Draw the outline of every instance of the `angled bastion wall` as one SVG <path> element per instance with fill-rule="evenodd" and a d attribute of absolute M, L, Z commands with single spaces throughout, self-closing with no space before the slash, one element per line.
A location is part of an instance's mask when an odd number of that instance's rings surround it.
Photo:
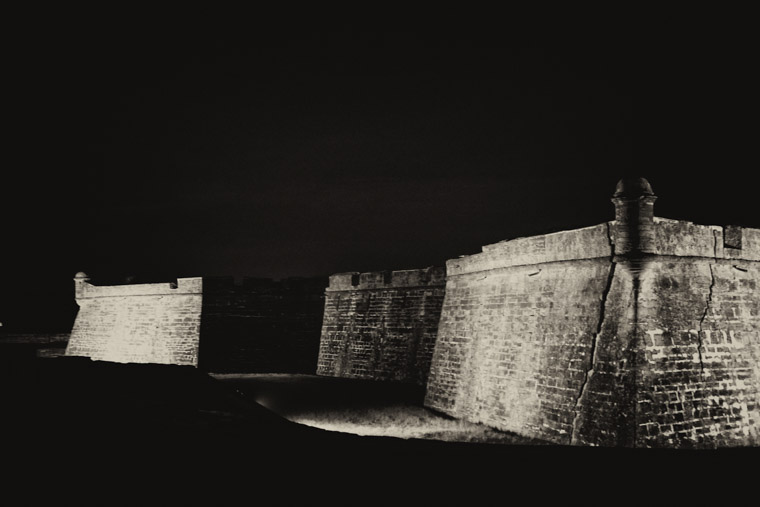
<path fill-rule="evenodd" d="M 625 280 L 619 276 L 612 284 L 612 249 L 609 223 L 594 227 L 503 242 L 484 247 L 482 253 L 448 261 L 446 293 L 425 401 L 426 406 L 457 417 L 525 435 L 555 441 L 569 441 L 575 416 L 576 402 L 583 385 L 602 317 L 604 294 L 609 327 L 615 320 L 615 327 L 631 326 L 630 317 L 626 315 Z M 615 366 L 615 379 L 609 382 L 610 395 L 619 398 L 630 371 L 627 367 L 620 369 Z M 608 418 L 624 417 L 622 405 L 620 414 L 609 414 Z"/>
<path fill-rule="evenodd" d="M 654 256 L 646 262 L 640 275 L 638 298 L 636 349 L 637 353 L 636 444 L 649 447 L 715 447 L 760 445 L 760 229 L 698 225 L 687 222 L 655 218 Z"/>
<path fill-rule="evenodd" d="M 424 385 L 428 375 L 445 288 L 445 269 L 440 266 L 425 269 L 364 273 L 342 273 L 331 276 L 325 295 L 324 317 L 319 352 L 317 374 L 321 375 L 407 382 Z"/>
<path fill-rule="evenodd" d="M 614 197 L 616 220 L 588 228 L 502 242 L 484 247 L 482 253 L 448 261 L 446 290 L 425 405 L 453 416 L 561 444 L 643 447 L 715 447 L 760 444 L 760 296 L 760 231 L 748 228 L 707 226 L 653 217 L 654 195 L 645 180 L 621 181 Z"/>
<path fill-rule="evenodd" d="M 313 373 L 316 365 L 322 319 L 323 295 L 326 278 L 292 278 L 276 281 L 268 279 L 246 278 L 236 281 L 231 277 L 179 278 L 176 284 L 167 283 L 99 286 L 91 284 L 87 275 L 79 274 L 75 279 L 76 302 L 80 306 L 66 353 L 103 361 L 191 365 L 213 372 L 290 372 Z"/>
<path fill-rule="evenodd" d="M 126 363 L 149 363 L 187 365 L 197 366 L 200 334 L 202 299 L 202 278 L 179 278 L 176 284 L 164 283 L 105 286 L 91 285 L 87 276 L 80 272 L 75 279 L 75 291 L 76 301 L 80 308 L 75 321 L 66 351 L 66 356 L 83 356 L 98 360 Z"/>

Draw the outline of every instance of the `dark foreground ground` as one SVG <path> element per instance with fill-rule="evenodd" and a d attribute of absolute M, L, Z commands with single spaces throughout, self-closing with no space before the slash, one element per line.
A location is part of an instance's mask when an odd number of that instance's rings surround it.
<path fill-rule="evenodd" d="M 758 465 L 756 449 L 730 449 L 715 451 L 684 451 L 463 443 L 381 437 L 367 437 L 325 431 L 289 422 L 238 390 L 191 367 L 113 364 L 72 358 L 39 359 L 3 375 L 2 427 L 2 498 L 5 505 L 45 504 L 150 505 L 177 504 L 208 505 L 415 505 L 568 504 L 606 504 L 635 499 L 656 505 L 672 502 L 721 500 L 722 504 L 739 500 L 746 491 L 755 499 Z M 294 399 L 279 400 L 273 389 L 271 403 L 289 405 Z"/>

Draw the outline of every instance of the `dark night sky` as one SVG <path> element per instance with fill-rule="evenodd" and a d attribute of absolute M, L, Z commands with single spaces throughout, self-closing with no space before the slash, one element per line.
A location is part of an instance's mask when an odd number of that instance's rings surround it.
<path fill-rule="evenodd" d="M 4 230 L 0 319 L 8 329 L 59 326 L 72 313 L 72 275 L 81 270 L 106 281 L 134 274 L 144 281 L 163 281 L 184 276 L 223 275 L 273 277 L 327 275 L 335 272 L 414 268 L 437 264 L 504 239 L 596 224 L 612 218 L 611 194 L 619 177 L 634 173 L 648 177 L 659 199 L 655 214 L 703 223 L 759 225 L 754 187 L 748 179 L 757 162 L 738 156 L 751 134 L 737 131 L 732 122 L 752 110 L 742 96 L 753 87 L 745 60 L 715 44 L 710 30 L 657 41 L 610 22 L 605 32 L 563 31 L 476 36 L 408 33 L 349 33 L 205 35 L 203 31 L 75 30 L 30 35 L 11 50 L 14 131 L 9 139 L 13 158 L 2 178 Z"/>

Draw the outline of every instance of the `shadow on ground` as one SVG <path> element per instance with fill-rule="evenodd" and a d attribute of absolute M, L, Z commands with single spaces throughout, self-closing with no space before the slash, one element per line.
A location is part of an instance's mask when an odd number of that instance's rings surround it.
<path fill-rule="evenodd" d="M 300 505 L 318 503 L 345 505 L 409 504 L 413 502 L 475 505 L 528 494 L 532 502 L 575 500 L 588 504 L 609 502 L 609 495 L 662 499 L 670 496 L 654 496 L 650 484 L 664 484 L 680 499 L 697 490 L 702 501 L 713 490 L 696 487 L 706 475 L 714 485 L 725 479 L 736 487 L 754 483 L 756 455 L 754 448 L 701 452 L 475 444 L 358 436 L 319 430 L 290 422 L 232 388 L 191 367 L 105 363 L 73 358 L 34 360 L 2 376 L 2 426 L 3 498 L 11 505 L 33 505 L 64 501 L 84 505 L 147 505 L 183 503 L 210 505 L 243 501 L 271 505 Z"/>
<path fill-rule="evenodd" d="M 400 404 L 405 404 L 422 406 L 425 392 L 423 387 L 411 384 L 377 382 L 371 380 L 340 378 L 300 374 L 212 374 L 213 377 L 234 388 L 245 396 L 283 416 L 294 416 L 319 410 L 334 410 L 349 407 L 360 409 L 388 407 Z"/>

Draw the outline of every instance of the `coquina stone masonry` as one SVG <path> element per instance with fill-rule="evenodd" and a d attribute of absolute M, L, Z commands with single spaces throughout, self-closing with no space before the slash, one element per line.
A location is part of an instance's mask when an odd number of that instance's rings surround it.
<path fill-rule="evenodd" d="M 98 286 L 89 283 L 90 278 L 85 273 L 78 273 L 74 279 L 76 301 L 80 308 L 74 324 L 66 351 L 66 356 L 81 356 L 99 360 L 124 363 L 149 363 L 187 365 L 198 366 L 203 283 L 201 278 L 179 278 L 176 284 L 168 283 Z"/>
<path fill-rule="evenodd" d="M 285 372 L 314 373 L 322 321 L 323 295 L 326 278 L 293 278 L 276 281 L 267 279 L 245 278 L 236 282 L 232 277 L 179 278 L 176 283 L 166 283 L 99 286 L 92 284 L 84 273 L 79 273 L 74 280 L 76 300 L 80 306 L 65 355 L 115 362 L 191 365 L 212 372 Z"/>
<path fill-rule="evenodd" d="M 398 381 L 425 385 L 429 371 L 445 289 L 445 270 L 442 266 L 425 269 L 362 273 L 342 273 L 331 276 L 326 291 L 325 306 L 317 371 L 318 375 Z"/>
<path fill-rule="evenodd" d="M 614 195 L 615 220 L 587 228 L 501 242 L 483 247 L 482 253 L 448 261 L 446 290 L 425 400 L 426 406 L 453 416 L 561 444 L 639 447 L 710 447 L 760 445 L 760 230 L 733 226 L 707 226 L 655 217 L 652 209 L 656 198 L 645 179 L 621 180 Z"/>

